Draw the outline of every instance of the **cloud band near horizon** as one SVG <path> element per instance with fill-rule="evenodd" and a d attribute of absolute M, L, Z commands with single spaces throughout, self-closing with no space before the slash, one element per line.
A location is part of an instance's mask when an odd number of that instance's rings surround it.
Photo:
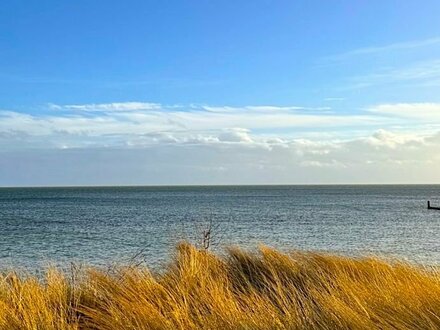
<path fill-rule="evenodd" d="M 70 105 L 49 105 L 45 115 L 33 115 L 10 111 L 0 111 L 1 185 L 142 184 L 313 183 L 424 182 L 440 181 L 440 175 L 436 169 L 440 164 L 440 103 L 415 103 L 381 104 L 348 114 L 338 113 L 328 107 L 312 108 L 297 106 L 247 106 L 243 107 L 182 105 L 166 106 L 154 103 L 127 102 L 121 103 Z"/>

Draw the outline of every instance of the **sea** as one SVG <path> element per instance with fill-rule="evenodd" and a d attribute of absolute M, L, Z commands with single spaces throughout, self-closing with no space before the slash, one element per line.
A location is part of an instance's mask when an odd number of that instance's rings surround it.
<path fill-rule="evenodd" d="M 281 185 L 277 186 L 169 186 L 93 187 L 19 188 L 0 188 L 0 270 L 18 269 L 30 272 L 52 266 L 67 268 L 73 264 L 106 267 L 136 263 L 144 263 L 153 269 L 167 264 L 174 256 L 178 242 L 185 240 L 202 247 L 204 237 L 209 236 L 209 249 L 221 254 L 231 245 L 253 250 L 264 244 L 285 251 L 305 250 L 354 256 L 378 256 L 432 266 L 440 265 L 440 211 L 427 209 L 427 200 L 440 207 L 440 185 Z"/>

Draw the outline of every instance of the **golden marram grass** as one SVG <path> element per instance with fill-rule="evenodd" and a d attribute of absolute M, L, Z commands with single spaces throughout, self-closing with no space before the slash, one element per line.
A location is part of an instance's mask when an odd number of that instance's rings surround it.
<path fill-rule="evenodd" d="M 354 258 L 312 253 L 295 252 L 287 254 L 262 246 L 258 252 L 248 252 L 232 247 L 224 257 L 200 250 L 189 244 L 179 244 L 174 262 L 155 276 L 144 267 L 127 267 L 111 273 L 94 269 L 85 271 L 73 277 L 51 269 L 41 281 L 31 276 L 25 277 L 11 273 L 2 276 L 0 287 L 0 329 L 238 329 L 440 329 L 440 276 L 435 268 L 426 269 L 399 262 L 388 262 L 373 258 Z"/>

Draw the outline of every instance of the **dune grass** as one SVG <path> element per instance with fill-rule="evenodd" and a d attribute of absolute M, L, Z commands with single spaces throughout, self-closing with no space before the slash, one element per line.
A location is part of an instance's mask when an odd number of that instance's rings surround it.
<path fill-rule="evenodd" d="M 234 248 L 228 250 L 227 256 L 220 257 L 187 244 L 181 244 L 172 263 L 159 274 L 152 274 L 144 267 L 127 267 L 111 272 L 89 269 L 76 274 L 67 275 L 55 270 L 48 271 L 45 279 L 7 274 L 0 278 L 0 329 L 252 329 L 440 329 L 440 276 L 436 269 L 425 269 L 398 262 L 387 262 L 372 258 L 352 258 L 321 254 L 297 252 L 286 254 L 264 247 L 253 253 Z"/>

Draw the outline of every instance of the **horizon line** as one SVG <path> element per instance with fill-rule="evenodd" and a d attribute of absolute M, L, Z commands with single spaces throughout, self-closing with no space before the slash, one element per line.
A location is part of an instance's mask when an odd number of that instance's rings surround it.
<path fill-rule="evenodd" d="M 271 187 L 282 186 L 286 187 L 291 186 L 415 186 L 419 185 L 428 186 L 440 186 L 440 183 L 286 183 L 284 184 L 270 183 L 268 184 L 141 184 L 103 185 L 34 185 L 0 186 L 0 189 L 12 189 L 16 188 L 20 189 L 31 188 L 139 188 L 146 187 L 144 188 L 177 187 Z"/>

